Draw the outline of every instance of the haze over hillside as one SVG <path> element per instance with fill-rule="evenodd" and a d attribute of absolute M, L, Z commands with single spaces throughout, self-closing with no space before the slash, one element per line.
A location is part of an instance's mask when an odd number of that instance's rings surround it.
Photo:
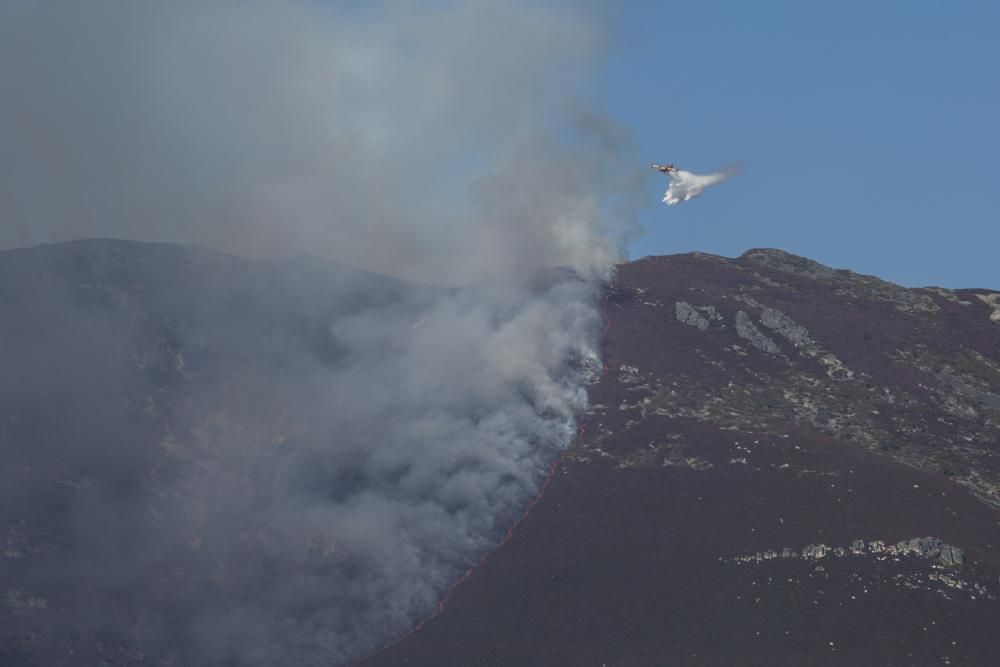
<path fill-rule="evenodd" d="M 492 547 L 537 489 L 551 460 L 569 444 L 587 399 L 581 376 L 597 365 L 598 293 L 645 200 L 642 165 L 629 134 L 604 117 L 586 94 L 607 30 L 591 9 L 532 2 L 341 6 L 311 0 L 142 4 L 117 0 L 0 4 L 0 80 L 6 84 L 0 123 L 0 323 L 4 412 L 1 427 L 7 548 L 0 587 L 7 594 L 4 658 L 38 664 L 156 661 L 178 664 L 342 664 L 407 629 L 455 577 Z"/>
<path fill-rule="evenodd" d="M 594 348 L 599 322 L 591 283 L 571 272 L 539 274 L 515 290 L 506 281 L 457 291 L 429 288 L 316 260 L 253 261 L 192 247 L 95 240 L 0 252 L 0 378 L 3 535 L 0 648 L 5 660 L 36 664 L 206 664 L 345 663 L 402 631 L 435 604 L 446 586 L 494 545 L 536 490 L 550 460 L 569 444 L 587 400 L 579 377 L 598 364 Z"/>
<path fill-rule="evenodd" d="M 587 400 L 581 375 L 597 365 L 598 293 L 644 201 L 643 169 L 629 134 L 604 117 L 586 93 L 607 29 L 590 9 L 531 2 L 420 5 L 377 3 L 353 9 L 309 0 L 138 4 L 119 0 L 14 2 L 0 4 L 0 80 L 6 84 L 0 124 L 0 243 L 3 418 L 0 447 L 11 463 L 3 470 L 7 551 L 0 590 L 8 593 L 5 656 L 38 664 L 173 660 L 175 664 L 345 663 L 407 628 L 455 577 L 489 550 L 537 488 L 551 460 L 568 445 Z"/>

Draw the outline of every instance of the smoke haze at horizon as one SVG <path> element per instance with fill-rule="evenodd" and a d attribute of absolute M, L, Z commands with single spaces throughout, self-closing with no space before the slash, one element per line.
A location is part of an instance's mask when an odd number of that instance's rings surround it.
<path fill-rule="evenodd" d="M 626 235 L 634 234 L 638 206 L 647 202 L 630 135 L 593 111 L 587 84 L 606 47 L 605 29 L 595 13 L 543 3 L 446 3 L 418 9 L 397 2 L 352 12 L 319 2 L 128 3 L 109 0 L 37 4 L 18 0 L 1 9 L 0 76 L 8 92 L 0 112 L 0 217 L 0 248 L 94 236 L 193 243 L 253 258 L 317 254 L 375 271 L 449 285 L 547 264 L 590 270 L 612 264 Z M 614 206 L 617 221 L 600 220 L 606 206 Z"/>

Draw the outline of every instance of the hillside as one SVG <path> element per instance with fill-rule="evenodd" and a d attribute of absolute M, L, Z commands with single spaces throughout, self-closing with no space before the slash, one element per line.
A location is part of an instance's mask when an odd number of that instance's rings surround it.
<path fill-rule="evenodd" d="M 504 544 L 452 590 L 439 611 L 410 634 L 361 663 L 367 667 L 386 665 L 468 665 L 991 664 L 1000 646 L 994 626 L 1000 612 L 1000 296 L 991 290 L 906 289 L 870 276 L 836 270 L 781 251 L 764 249 L 733 259 L 703 254 L 645 258 L 621 266 L 606 295 L 605 372 L 591 388 L 584 433 L 558 466 L 544 494 Z"/>
<path fill-rule="evenodd" d="M 227 662 L 273 664 L 273 652 L 317 654 L 312 627 L 319 615 L 331 627 L 346 611 L 359 620 L 371 593 L 347 588 L 341 576 L 358 585 L 367 570 L 340 552 L 341 536 L 332 526 L 337 497 L 366 482 L 354 459 L 363 437 L 346 429 L 344 415 L 360 412 L 336 408 L 356 383 L 341 392 L 335 382 L 349 376 L 359 353 L 338 326 L 374 312 L 387 320 L 390 338 L 441 292 L 311 258 L 276 261 L 251 261 L 194 247 L 105 240 L 91 240 L 0 252 L 0 451 L 4 459 L 0 489 L 0 665 L 171 665 Z M 342 621 L 344 636 L 357 635 L 349 619 Z M 278 627 L 280 620 L 293 616 L 291 627 Z M 370 432 L 377 427 L 359 416 Z"/>
<path fill-rule="evenodd" d="M 93 240 L 0 252 L 0 449 L 5 459 L 0 497 L 0 663 L 18 665 L 345 664 L 408 629 L 460 577 L 419 628 L 362 662 L 367 665 L 890 664 L 988 662 L 999 647 L 992 628 L 1000 610 L 1000 293 L 988 290 L 907 289 L 774 250 L 754 250 L 735 260 L 703 254 L 648 258 L 622 265 L 602 294 L 604 372 L 588 372 L 589 409 L 576 442 L 565 452 L 525 517 L 503 536 L 530 498 L 573 420 L 553 399 L 580 395 L 575 369 L 594 360 L 571 354 L 597 338 L 592 286 L 563 271 L 544 272 L 512 289 L 482 284 L 463 290 L 436 290 L 312 258 L 257 262 L 193 247 Z"/>

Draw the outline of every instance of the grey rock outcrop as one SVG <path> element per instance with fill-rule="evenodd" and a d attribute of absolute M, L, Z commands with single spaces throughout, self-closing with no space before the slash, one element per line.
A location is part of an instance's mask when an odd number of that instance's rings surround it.
<path fill-rule="evenodd" d="M 1000 323 L 1000 293 L 989 293 L 987 294 L 979 294 L 975 295 L 984 303 L 993 309 L 989 317 L 992 322 Z"/>
<path fill-rule="evenodd" d="M 811 350 L 817 347 L 815 342 L 805 328 L 780 311 L 767 306 L 760 315 L 760 322 L 765 326 L 777 332 L 798 348 L 807 350 Z"/>
<path fill-rule="evenodd" d="M 754 346 L 770 354 L 780 354 L 780 349 L 775 342 L 758 329 L 746 312 L 741 310 L 736 313 L 736 331 L 739 336 L 747 340 Z"/>
<path fill-rule="evenodd" d="M 678 301 L 675 306 L 676 316 L 678 321 L 684 324 L 698 328 L 700 330 L 706 330 L 709 324 L 709 320 L 690 304 L 683 301 Z"/>
<path fill-rule="evenodd" d="M 619 382 L 626 384 L 637 384 L 642 379 L 638 368 L 633 366 L 623 364 L 620 366 L 618 378 Z"/>
<path fill-rule="evenodd" d="M 920 537 L 889 544 L 877 539 L 867 543 L 861 539 L 855 539 L 849 548 L 827 546 L 821 543 L 808 545 L 799 551 L 786 547 L 779 552 L 775 550 L 767 550 L 726 560 L 738 563 L 760 562 L 778 558 L 816 560 L 828 557 L 865 556 L 894 557 L 911 555 L 935 561 L 944 566 L 954 568 L 961 568 L 965 559 L 964 552 L 961 548 L 948 544 L 939 538 L 931 537 Z"/>

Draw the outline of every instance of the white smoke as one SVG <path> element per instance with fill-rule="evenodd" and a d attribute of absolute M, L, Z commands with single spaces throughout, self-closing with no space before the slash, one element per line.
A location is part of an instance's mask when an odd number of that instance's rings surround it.
<path fill-rule="evenodd" d="M 0 108 L 0 248 L 91 237 L 194 243 L 257 259 L 311 253 L 375 271 L 438 284 L 461 284 L 538 265 L 606 266 L 615 261 L 615 244 L 601 233 L 598 204 L 621 179 L 628 137 L 597 122 L 579 100 L 586 99 L 586 76 L 607 40 L 599 17 L 586 10 L 542 2 L 368 3 L 363 11 L 312 0 L 140 3 L 117 0 L 38 2 L 11 0 L 0 4 L 0 78 L 5 96 Z"/>
<path fill-rule="evenodd" d="M 99 236 L 202 245 L 257 259 L 312 254 L 373 271 L 440 285 L 477 285 L 471 289 L 442 291 L 432 302 L 376 303 L 363 280 L 274 286 L 265 279 L 245 288 L 267 307 L 249 326 L 229 325 L 230 298 L 176 275 L 177 300 L 204 308 L 201 314 L 167 318 L 163 333 L 198 376 L 197 358 L 210 359 L 269 316 L 274 304 L 363 303 L 361 312 L 315 322 L 315 337 L 339 350 L 335 362 L 303 342 L 257 335 L 246 347 L 277 346 L 257 366 L 251 355 L 214 376 L 202 367 L 199 394 L 181 396 L 165 421 L 171 433 L 167 449 L 78 425 L 59 412 L 37 422 L 62 425 L 82 438 L 52 438 L 51 460 L 85 463 L 93 489 L 115 488 L 108 469 L 133 482 L 141 500 L 124 503 L 99 492 L 73 502 L 73 515 L 59 519 L 84 541 L 62 559 L 32 560 L 29 581 L 81 598 L 81 580 L 96 591 L 119 590 L 126 606 L 149 621 L 144 636 L 116 621 L 107 621 L 113 636 L 176 651 L 177 664 L 339 664 L 357 657 L 398 635 L 428 611 L 450 582 L 491 548 L 533 493 L 553 460 L 570 442 L 587 398 L 577 360 L 595 361 L 600 328 L 596 292 L 618 258 L 620 233 L 632 229 L 645 175 L 626 131 L 580 105 L 606 40 L 604 23 L 583 4 L 532 1 L 347 4 L 292 0 L 32 2 L 0 2 L 0 248 Z M 83 306 L 38 352 L 39 363 L 24 377 L 68 377 L 75 394 L 86 397 L 89 374 L 51 360 L 68 346 L 59 333 L 91 330 L 98 314 Z M 140 457 L 108 459 L 112 441 L 131 452 L 165 451 L 175 474 L 153 485 Z M 149 581 L 175 581 L 178 570 L 192 585 L 148 602 Z M 52 520 L 24 515 L 25 531 L 52 532 Z M 165 523 L 152 525 L 144 508 L 154 505 Z M 60 314 L 71 309 L 46 294 Z M 160 394 L 154 384 L 132 394 Z M 576 277 L 549 270 L 569 266 Z"/>
<path fill-rule="evenodd" d="M 672 207 L 678 203 L 690 200 L 701 195 L 706 188 L 724 182 L 740 172 L 741 168 L 737 165 L 721 168 L 717 171 L 705 174 L 697 174 L 689 171 L 681 170 L 672 171 L 668 173 L 671 182 L 661 201 Z"/>

